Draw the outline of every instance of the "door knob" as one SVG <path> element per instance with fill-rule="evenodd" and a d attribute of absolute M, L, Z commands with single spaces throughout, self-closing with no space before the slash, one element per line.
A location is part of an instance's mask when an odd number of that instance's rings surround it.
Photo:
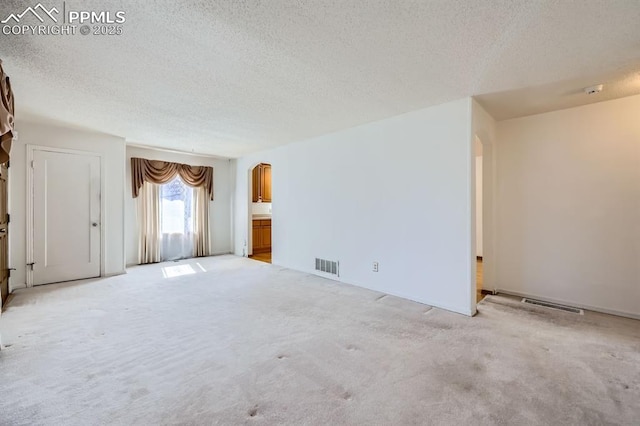
<path fill-rule="evenodd" d="M 93 222 L 92 225 L 92 227 L 97 227 L 98 225 L 98 223 L 97 222 Z"/>

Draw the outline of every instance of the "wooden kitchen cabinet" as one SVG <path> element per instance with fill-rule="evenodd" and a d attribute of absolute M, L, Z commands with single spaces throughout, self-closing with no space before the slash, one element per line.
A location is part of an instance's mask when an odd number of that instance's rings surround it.
<path fill-rule="evenodd" d="M 263 248 L 269 251 L 271 251 L 271 221 L 268 221 L 270 223 L 267 225 L 262 225 L 260 229 L 262 234 L 261 237 L 261 241 L 263 245 Z M 262 222 L 266 222 L 267 221 L 262 221 Z"/>
<path fill-rule="evenodd" d="M 260 174 L 260 166 L 262 165 L 257 165 L 252 172 L 252 202 L 257 202 L 261 201 L 261 193 L 260 195 L 261 190 L 260 185 L 261 187 Z"/>
<path fill-rule="evenodd" d="M 260 224 L 260 220 L 253 220 L 252 234 L 252 238 L 253 252 L 255 253 L 263 248 L 262 239 L 262 232 Z"/>
<path fill-rule="evenodd" d="M 253 252 L 254 254 L 258 253 L 269 252 L 271 251 L 271 219 L 254 219 L 252 229 L 252 238 Z"/>
<path fill-rule="evenodd" d="M 262 183 L 261 181 L 262 201 L 271 203 L 272 198 L 271 193 L 272 193 L 271 176 L 271 165 L 267 164 L 263 164 L 262 171 Z"/>
<path fill-rule="evenodd" d="M 271 196 L 272 191 L 271 180 L 271 164 L 261 163 L 254 168 L 252 172 L 252 188 L 253 186 L 252 199 L 253 202 L 271 202 L 272 197 Z"/>

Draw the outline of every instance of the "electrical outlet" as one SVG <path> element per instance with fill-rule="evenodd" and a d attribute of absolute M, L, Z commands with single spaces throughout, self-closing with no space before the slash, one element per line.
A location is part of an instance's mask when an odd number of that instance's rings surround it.
<path fill-rule="evenodd" d="M 379 263 L 377 262 L 373 262 L 373 272 L 378 272 L 379 270 Z"/>

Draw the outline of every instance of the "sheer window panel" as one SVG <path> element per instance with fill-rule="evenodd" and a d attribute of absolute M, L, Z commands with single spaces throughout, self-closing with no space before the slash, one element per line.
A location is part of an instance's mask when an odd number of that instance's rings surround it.
<path fill-rule="evenodd" d="M 195 200 L 193 188 L 185 184 L 179 176 L 177 176 L 166 184 L 161 185 L 160 196 L 161 234 L 162 241 L 161 248 L 161 256 L 163 260 L 174 260 L 193 257 L 194 251 L 194 204 Z"/>

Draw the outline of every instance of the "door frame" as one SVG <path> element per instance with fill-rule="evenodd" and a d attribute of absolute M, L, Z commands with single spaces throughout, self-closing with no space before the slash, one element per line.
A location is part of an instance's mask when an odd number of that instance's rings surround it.
<path fill-rule="evenodd" d="M 253 200 L 253 170 L 261 164 L 267 164 L 271 166 L 272 176 L 271 194 L 273 200 L 273 163 L 264 159 L 262 161 L 252 162 L 249 167 L 247 173 L 247 185 L 248 189 L 247 198 L 247 209 L 246 236 L 243 249 L 243 257 L 249 257 L 253 255 Z M 272 239 L 272 254 L 273 252 L 273 216 L 272 219 L 272 229 L 271 233 Z"/>
<path fill-rule="evenodd" d="M 472 286 L 471 290 L 473 307 L 477 306 L 476 298 L 477 284 L 477 250 L 476 240 L 477 236 L 476 207 L 476 148 L 476 138 L 482 146 L 482 220 L 481 225 L 482 229 L 483 273 L 482 280 L 483 286 L 482 290 L 490 291 L 495 293 L 496 289 L 495 277 L 496 263 L 497 265 L 495 244 L 497 229 L 497 209 L 495 198 L 497 183 L 497 153 L 494 139 L 480 131 L 474 131 L 472 135 L 471 165 L 472 175 L 471 185 L 472 199 L 472 226 L 471 230 L 472 238 L 472 268 L 471 275 Z"/>
<path fill-rule="evenodd" d="M 249 257 L 253 255 L 253 216 L 252 212 L 253 206 L 253 169 L 262 163 L 258 162 L 249 167 L 248 174 L 248 199 L 247 222 L 246 257 Z"/>
<path fill-rule="evenodd" d="M 9 300 L 8 298 L 11 294 L 11 281 L 10 277 L 11 267 L 11 252 L 9 249 L 9 239 L 10 231 L 9 233 L 10 222 L 11 221 L 7 220 L 6 227 L 6 236 L 5 234 L 6 242 L 6 258 L 7 278 L 7 300 Z M 9 217 L 10 211 L 9 198 L 9 172 L 10 168 L 9 165 L 10 161 L 6 161 L 6 174 L 5 178 L 6 182 L 6 195 L 5 193 L 6 198 L 4 201 L 6 202 L 5 211 Z M 0 293 L 0 314 L 6 309 L 5 304 Z M 0 164 L 0 168 L 1 168 L 4 163 Z"/>
<path fill-rule="evenodd" d="M 34 188 L 34 170 L 31 166 L 33 161 L 35 151 L 45 151 L 66 154 L 89 156 L 99 158 L 100 166 L 100 236 L 101 240 L 100 245 L 100 277 L 105 277 L 105 258 L 106 252 L 105 229 L 104 220 L 106 216 L 106 206 L 104 201 L 106 190 L 105 170 L 103 154 L 96 152 L 27 144 L 26 147 L 26 187 L 27 191 L 26 210 L 26 264 L 33 262 L 34 252 L 33 242 L 34 234 L 33 224 L 34 218 L 33 206 Z M 33 287 L 33 273 L 30 268 L 26 268 L 26 288 Z"/>

